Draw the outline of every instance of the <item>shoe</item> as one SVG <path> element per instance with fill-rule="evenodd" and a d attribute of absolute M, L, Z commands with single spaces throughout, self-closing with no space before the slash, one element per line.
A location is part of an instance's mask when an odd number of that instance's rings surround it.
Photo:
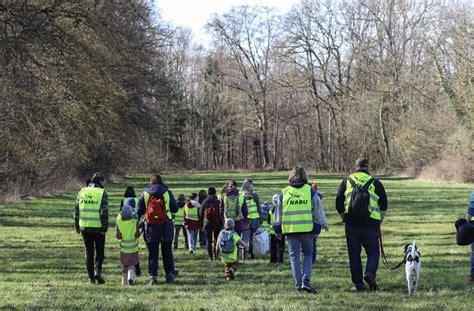
<path fill-rule="evenodd" d="M 95 284 L 95 279 L 93 278 L 89 278 L 88 281 L 89 284 Z"/>
<path fill-rule="evenodd" d="M 178 246 L 176 245 L 174 245 L 174 249 L 178 249 Z"/>
<path fill-rule="evenodd" d="M 194 254 L 194 252 L 195 251 L 191 250 L 190 249 L 189 254 Z"/>
<path fill-rule="evenodd" d="M 302 292 L 301 288 L 296 288 L 295 291 L 296 294 L 301 294 L 301 290 Z"/>
<path fill-rule="evenodd" d="M 175 278 L 179 276 L 179 270 L 175 269 L 174 270 L 172 273 L 173 277 Z"/>
<path fill-rule="evenodd" d="M 100 275 L 102 274 L 96 274 L 94 277 L 95 280 L 97 280 L 98 284 L 105 284 L 105 279 Z"/>
<path fill-rule="evenodd" d="M 157 285 L 158 283 L 156 278 L 150 278 L 148 285 L 153 286 L 153 285 Z"/>
<path fill-rule="evenodd" d="M 349 290 L 352 292 L 365 292 L 366 290 L 366 288 L 365 287 L 359 288 L 358 288 L 355 286 L 354 286 Z"/>
<path fill-rule="evenodd" d="M 226 279 L 226 281 L 231 281 L 231 278 L 227 276 Z"/>
<path fill-rule="evenodd" d="M 171 284 L 174 283 L 174 277 L 173 273 L 170 273 L 166 275 L 166 282 L 167 284 Z"/>
<path fill-rule="evenodd" d="M 375 278 L 373 276 L 366 274 L 364 277 L 364 281 L 368 284 L 370 292 L 371 291 L 376 291 L 377 289 L 377 284 Z"/>
<path fill-rule="evenodd" d="M 315 294 L 316 292 L 316 291 L 312 286 L 308 285 L 304 285 L 301 287 L 301 291 L 303 291 L 311 294 Z"/>
<path fill-rule="evenodd" d="M 474 275 L 468 275 L 466 279 L 468 283 L 474 283 Z"/>
<path fill-rule="evenodd" d="M 214 257 L 208 257 L 208 259 L 210 262 L 214 261 Z"/>

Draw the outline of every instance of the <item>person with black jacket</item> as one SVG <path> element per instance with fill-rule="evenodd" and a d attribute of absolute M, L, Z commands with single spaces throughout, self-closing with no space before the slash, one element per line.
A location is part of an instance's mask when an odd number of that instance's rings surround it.
<path fill-rule="evenodd" d="M 376 274 L 378 267 L 380 253 L 379 248 L 379 228 L 384 218 L 388 205 L 385 189 L 380 181 L 369 174 L 368 168 L 369 164 L 367 159 L 363 157 L 359 157 L 356 161 L 355 166 L 355 172 L 343 180 L 339 188 L 336 198 L 336 209 L 340 216 L 345 226 L 345 230 L 349 259 L 351 275 L 354 286 L 351 290 L 360 292 L 366 290 L 363 280 L 368 283 L 370 291 L 377 291 Z M 362 209 L 365 213 L 357 214 L 363 216 L 356 216 L 356 211 L 352 201 L 353 191 L 364 188 L 368 191 L 368 198 L 367 204 Z M 367 255 L 367 260 L 365 272 L 363 277 L 361 258 L 360 253 L 363 246 Z"/>
<path fill-rule="evenodd" d="M 200 220 L 206 233 L 207 241 L 207 248 L 209 260 L 212 261 L 216 258 L 215 252 L 217 239 L 222 228 L 221 218 L 219 214 L 219 210 L 220 202 L 216 195 L 216 190 L 213 186 L 208 189 L 208 196 L 204 200 L 201 205 L 200 215 Z"/>
<path fill-rule="evenodd" d="M 97 281 L 100 284 L 104 284 L 105 281 L 102 275 L 102 267 L 104 259 L 105 240 L 105 236 L 108 229 L 108 196 L 106 191 L 104 190 L 105 178 L 102 173 L 97 172 L 92 177 L 88 185 L 80 190 L 77 196 L 75 207 L 74 220 L 76 232 L 82 235 L 86 252 L 86 265 L 89 279 L 89 283 L 93 284 Z M 94 263 L 94 249 L 96 254 L 95 259 L 95 266 Z"/>

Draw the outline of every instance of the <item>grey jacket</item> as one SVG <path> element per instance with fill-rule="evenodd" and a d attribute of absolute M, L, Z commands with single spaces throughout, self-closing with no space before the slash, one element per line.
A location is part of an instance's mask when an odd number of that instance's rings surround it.
<path fill-rule="evenodd" d="M 99 210 L 102 227 L 100 228 L 87 228 L 79 226 L 79 214 L 80 216 L 79 207 L 79 194 L 77 195 L 75 207 L 74 217 L 74 221 L 76 230 L 80 230 L 81 232 L 96 233 L 102 232 L 103 233 L 107 232 L 109 223 L 108 222 L 108 195 L 106 191 L 104 191 L 101 204 L 100 210 Z M 102 184 L 98 183 L 90 183 L 87 187 L 95 187 L 104 188 Z"/>

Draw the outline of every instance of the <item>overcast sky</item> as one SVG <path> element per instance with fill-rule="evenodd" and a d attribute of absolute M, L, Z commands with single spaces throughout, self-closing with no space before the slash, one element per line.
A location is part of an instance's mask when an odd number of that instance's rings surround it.
<path fill-rule="evenodd" d="M 195 38 L 198 42 L 203 40 L 208 41 L 209 39 L 205 34 L 204 27 L 212 14 L 215 13 L 221 14 L 227 11 L 233 6 L 237 6 L 245 4 L 250 5 L 259 5 L 272 6 L 278 8 L 281 13 L 285 13 L 290 9 L 292 5 L 298 2 L 298 0 L 157 0 L 155 3 L 160 12 L 163 19 L 170 22 L 176 26 L 184 26 L 192 29 Z"/>

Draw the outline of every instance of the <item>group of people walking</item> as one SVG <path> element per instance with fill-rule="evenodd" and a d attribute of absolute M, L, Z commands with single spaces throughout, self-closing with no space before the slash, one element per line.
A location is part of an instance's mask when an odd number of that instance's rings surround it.
<path fill-rule="evenodd" d="M 224 263 L 225 278 L 231 281 L 235 277 L 240 249 L 243 257 L 252 258 L 253 235 L 260 229 L 267 230 L 270 236 L 270 262 L 283 263 L 284 244 L 288 243 L 288 253 L 296 292 L 316 293 L 310 282 L 312 265 L 316 260 L 317 239 L 322 229 L 329 230 L 321 195 L 315 183 L 310 183 L 303 167 L 295 166 L 289 174 L 289 185 L 273 196 L 271 202 L 260 203 L 260 199 L 251 179 L 244 180 L 240 191 L 235 181 L 228 181 L 218 194 L 213 186 L 187 197 L 181 193 L 177 200 L 158 174 L 152 175 L 142 193 L 137 197 L 133 188 L 127 187 L 116 222 L 116 237 L 119 241 L 123 284 L 135 284 L 136 275 L 141 274 L 138 253 L 138 239 L 142 233 L 148 252 L 149 285 L 158 284 L 158 254 L 161 248 L 166 283 L 172 283 L 179 272 L 174 265 L 173 247 L 177 249 L 180 232 L 184 235 L 185 246 L 191 255 L 195 253 L 198 236 L 202 234 L 201 246 L 206 245 L 209 261 L 215 260 L 219 255 Z M 355 171 L 341 182 L 336 198 L 336 208 L 344 224 L 353 286 L 352 291 L 377 291 L 376 275 L 379 261 L 379 228 L 384 219 L 388 204 L 387 196 L 381 182 L 369 174 L 369 164 L 366 158 L 358 158 L 355 164 Z M 95 173 L 85 187 L 80 190 L 76 200 L 75 215 L 75 230 L 82 235 L 86 251 L 86 265 L 90 283 L 106 283 L 101 273 L 104 256 L 105 235 L 108 229 L 108 197 L 104 187 L 105 177 L 100 173 Z M 360 252 L 363 247 L 367 255 L 367 264 L 363 271 Z M 94 262 L 94 249 L 96 253 Z"/>

